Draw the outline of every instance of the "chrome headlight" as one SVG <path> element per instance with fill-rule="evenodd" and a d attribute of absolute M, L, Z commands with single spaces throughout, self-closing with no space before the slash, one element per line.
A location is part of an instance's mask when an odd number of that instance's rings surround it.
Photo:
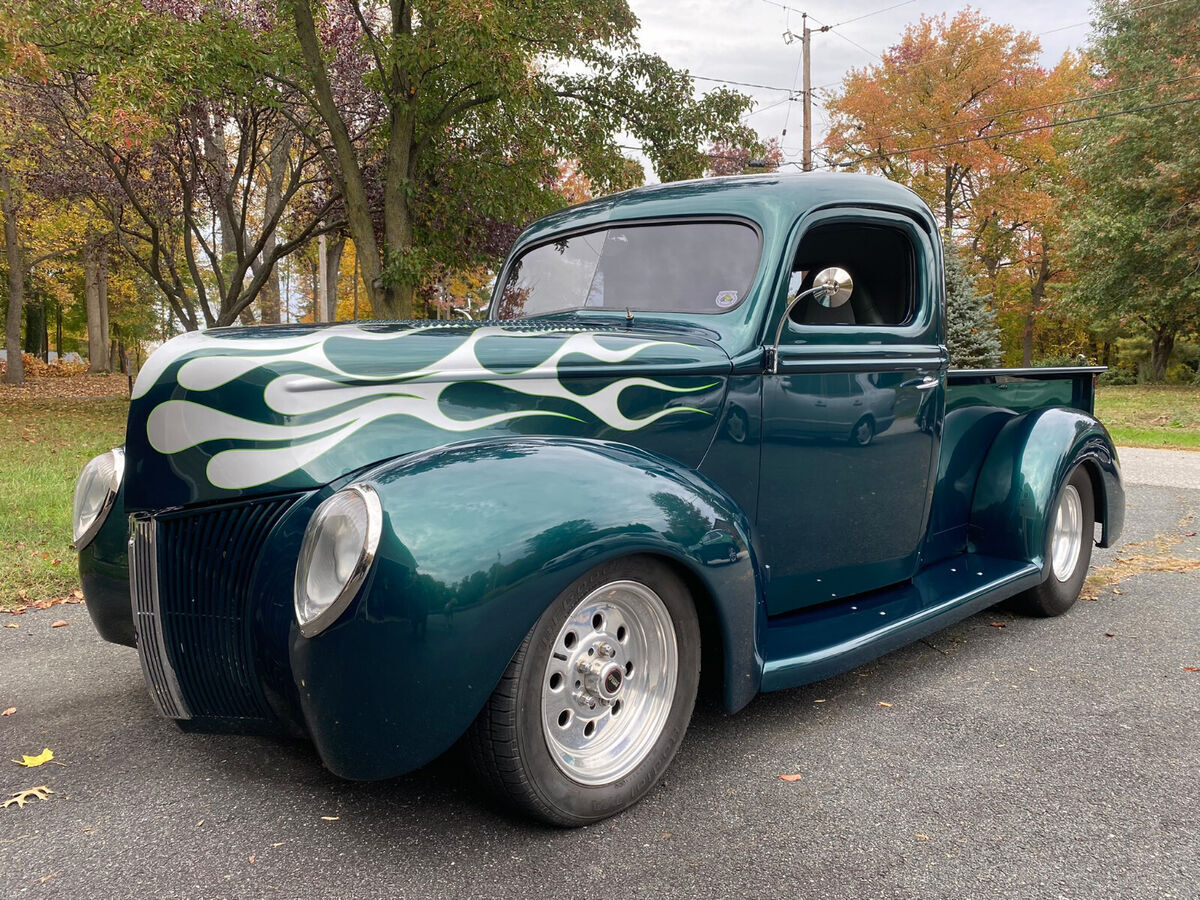
<path fill-rule="evenodd" d="M 378 548 L 382 527 L 382 507 L 376 491 L 369 484 L 354 484 L 337 492 L 320 504 L 306 528 L 297 565 L 294 586 L 295 611 L 301 634 L 311 638 L 323 631 L 341 615 L 354 597 L 368 574 Z"/>
<path fill-rule="evenodd" d="M 77 550 L 82 549 L 93 539 L 105 521 L 119 490 L 123 476 L 125 455 L 123 449 L 115 448 L 90 460 L 85 466 L 76 482 L 73 506 L 73 539 Z"/>

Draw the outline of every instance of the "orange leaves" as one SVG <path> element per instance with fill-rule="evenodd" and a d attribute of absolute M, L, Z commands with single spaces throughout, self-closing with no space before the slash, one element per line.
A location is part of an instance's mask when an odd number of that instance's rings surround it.
<path fill-rule="evenodd" d="M 782 774 L 778 776 L 779 779 L 786 782 L 793 783 L 802 780 L 803 776 L 797 772 L 792 774 Z"/>

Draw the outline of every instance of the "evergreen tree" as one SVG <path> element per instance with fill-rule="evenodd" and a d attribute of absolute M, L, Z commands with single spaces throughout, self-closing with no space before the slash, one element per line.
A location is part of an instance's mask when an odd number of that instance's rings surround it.
<path fill-rule="evenodd" d="M 1001 363 L 1002 349 L 995 314 L 990 305 L 990 296 L 977 294 L 974 280 L 966 270 L 952 247 L 946 246 L 945 279 L 947 306 L 947 319 L 946 338 L 952 368 L 988 368 L 997 366 Z"/>
<path fill-rule="evenodd" d="M 1176 340 L 1200 328 L 1200 108 L 1195 87 L 1200 74 L 1200 0 L 1148 4 L 1101 0 L 1097 7 L 1093 53 L 1100 92 L 1090 112 L 1097 118 L 1083 126 L 1083 145 L 1075 167 L 1074 208 L 1070 213 L 1069 256 L 1077 276 L 1068 294 L 1078 311 L 1099 330 L 1129 335 L 1143 330 L 1151 339 L 1150 381 L 1163 382 Z"/>

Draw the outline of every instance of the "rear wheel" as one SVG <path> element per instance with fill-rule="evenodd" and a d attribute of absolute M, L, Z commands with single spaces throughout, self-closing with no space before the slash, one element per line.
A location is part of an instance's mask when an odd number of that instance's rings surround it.
<path fill-rule="evenodd" d="M 693 708 L 699 676 L 700 642 L 697 616 L 685 586 L 665 565 L 649 557 L 630 557 L 600 565 L 565 589 L 531 629 L 465 740 L 472 766 L 497 794 L 526 813 L 555 825 L 577 826 L 604 819 L 632 805 L 659 781 L 682 741 Z"/>
<path fill-rule="evenodd" d="M 1091 481 L 1083 467 L 1078 466 L 1060 491 L 1047 526 L 1045 565 L 1049 570 L 1048 576 L 1042 584 L 1015 597 L 1010 603 L 1014 610 L 1030 615 L 1047 617 L 1061 615 L 1071 608 L 1079 597 L 1090 563 L 1094 526 L 1094 501 Z"/>
<path fill-rule="evenodd" d="M 869 417 L 865 416 L 856 423 L 851 432 L 850 437 L 851 443 L 858 446 L 866 446 L 871 443 L 875 435 L 875 428 L 873 420 Z"/>

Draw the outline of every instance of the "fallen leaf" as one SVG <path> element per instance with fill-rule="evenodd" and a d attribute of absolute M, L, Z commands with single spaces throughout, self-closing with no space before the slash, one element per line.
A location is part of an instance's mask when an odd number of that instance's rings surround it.
<path fill-rule="evenodd" d="M 53 622 L 51 626 L 53 628 L 58 628 L 67 626 L 70 624 L 64 620 L 58 620 Z"/>
<path fill-rule="evenodd" d="M 60 565 L 62 561 L 61 560 L 60 558 L 54 558 L 51 562 L 51 566 L 56 566 Z"/>
<path fill-rule="evenodd" d="M 22 760 L 11 760 L 15 763 L 24 767 L 38 767 L 54 759 L 53 751 L 49 748 L 45 748 L 42 752 L 36 756 L 23 755 Z"/>
<path fill-rule="evenodd" d="M 1197 532 L 1193 531 L 1189 532 L 1186 532 L 1185 535 L 1187 537 L 1195 537 L 1197 534 Z"/>
<path fill-rule="evenodd" d="M 83 599 L 83 593 L 81 589 L 72 589 L 71 596 L 76 599 L 81 600 Z"/>
<path fill-rule="evenodd" d="M 927 841 L 929 840 L 929 836 L 925 834 L 921 833 L 916 833 L 915 836 L 918 839 Z"/>
<path fill-rule="evenodd" d="M 18 791 L 12 794 L 10 798 L 0 805 L 7 808 L 14 804 L 19 808 L 23 808 L 26 803 L 33 799 L 46 800 L 53 792 L 48 786 L 44 785 Z"/>
<path fill-rule="evenodd" d="M 991 627 L 1002 628 L 1006 628 L 1006 623 L 995 621 L 989 623 Z"/>
<path fill-rule="evenodd" d="M 877 704 L 882 707 L 886 707 L 890 708 L 894 705 L 893 704 L 888 702 L 881 701 Z"/>
<path fill-rule="evenodd" d="M 17 623 L 5 623 L 4 627 L 7 628 L 16 629 L 21 626 Z"/>
<path fill-rule="evenodd" d="M 1108 638 L 1112 638 L 1116 636 L 1114 633 L 1105 633 L 1104 637 Z"/>
<path fill-rule="evenodd" d="M 0 715 L 5 717 L 13 715 L 17 712 L 17 707 L 9 707 L 3 711 Z"/>
<path fill-rule="evenodd" d="M 663 840 L 669 840 L 673 838 L 672 832 L 668 831 L 663 831 L 661 836 Z"/>
<path fill-rule="evenodd" d="M 320 818 L 324 821 L 338 821 L 340 817 L 336 816 L 323 816 Z"/>
<path fill-rule="evenodd" d="M 1118 589 L 1114 588 L 1111 592 L 1116 595 L 1121 595 L 1122 591 Z"/>
<path fill-rule="evenodd" d="M 251 865 L 255 862 L 255 855 L 250 855 L 248 860 Z"/>
<path fill-rule="evenodd" d="M 40 883 L 44 884 L 56 878 L 60 874 L 57 872 L 53 872 L 45 876 L 40 879 Z"/>
<path fill-rule="evenodd" d="M 1183 670 L 1186 672 L 1200 672 L 1200 667 L 1194 666 L 1183 666 Z M 6 715 L 9 713 L 5 713 Z"/>
<path fill-rule="evenodd" d="M 783 774 L 778 776 L 780 780 L 787 782 L 796 782 L 802 780 L 802 775 L 798 773 L 793 774 Z"/>
<path fill-rule="evenodd" d="M 812 702 L 816 703 L 824 703 L 827 701 L 824 699 L 817 699 Z"/>
<path fill-rule="evenodd" d="M 203 819 L 202 819 L 197 822 L 196 827 L 200 827 L 203 826 L 205 820 Z"/>

